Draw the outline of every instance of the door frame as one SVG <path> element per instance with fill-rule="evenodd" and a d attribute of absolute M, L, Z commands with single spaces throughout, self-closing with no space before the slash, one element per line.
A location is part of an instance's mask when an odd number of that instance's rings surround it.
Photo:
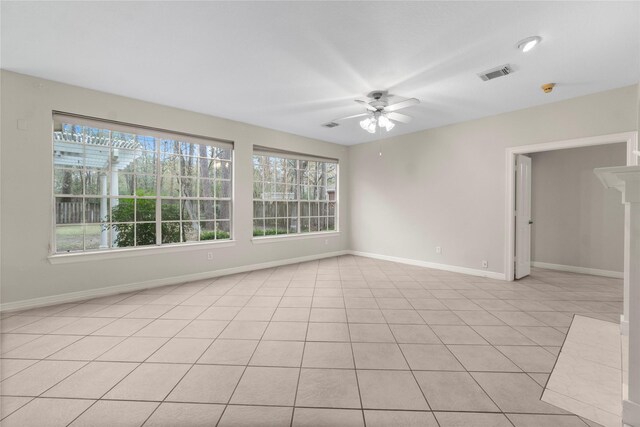
<path fill-rule="evenodd" d="M 619 143 L 627 143 L 627 166 L 638 165 L 640 157 L 634 153 L 638 148 L 638 131 L 627 132 L 557 141 L 527 145 L 508 147 L 505 155 L 506 167 L 506 183 L 505 216 L 506 231 L 505 236 L 505 264 L 504 268 L 506 281 L 514 281 L 515 269 L 514 263 L 515 255 L 515 189 L 516 155 L 531 153 L 592 146 Z"/>

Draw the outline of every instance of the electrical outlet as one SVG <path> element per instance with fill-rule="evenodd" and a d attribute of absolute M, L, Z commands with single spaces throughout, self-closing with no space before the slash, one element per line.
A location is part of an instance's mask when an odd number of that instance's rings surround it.
<path fill-rule="evenodd" d="M 487 260 L 483 260 L 482 263 L 482 267 L 484 268 L 488 268 L 488 262 Z"/>
<path fill-rule="evenodd" d="M 324 243 L 326 244 L 324 245 L 328 245 L 329 242 L 328 239 L 325 239 Z"/>
<path fill-rule="evenodd" d="M 207 259 L 209 260 L 213 260 L 213 252 L 207 252 Z"/>
<path fill-rule="evenodd" d="M 438 245 L 435 249 L 435 250 L 437 254 L 441 254 L 442 252 L 442 248 L 439 246 Z"/>

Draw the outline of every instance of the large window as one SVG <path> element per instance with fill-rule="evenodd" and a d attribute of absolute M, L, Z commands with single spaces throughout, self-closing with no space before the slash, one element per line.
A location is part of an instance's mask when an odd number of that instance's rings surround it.
<path fill-rule="evenodd" d="M 55 252 L 60 253 L 231 239 L 232 156 L 234 147 L 231 143 L 198 137 L 61 114 L 54 114 L 53 141 Z"/>
<path fill-rule="evenodd" d="M 338 165 L 336 160 L 320 159 L 289 153 L 273 152 L 257 149 L 253 157 L 254 182 L 253 201 L 254 219 L 253 236 L 263 236 L 317 232 L 337 231 L 337 191 Z"/>

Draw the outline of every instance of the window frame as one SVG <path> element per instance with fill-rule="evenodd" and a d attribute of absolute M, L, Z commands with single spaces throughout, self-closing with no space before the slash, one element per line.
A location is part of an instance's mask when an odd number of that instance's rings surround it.
<path fill-rule="evenodd" d="M 53 110 L 52 114 L 51 143 L 51 229 L 48 260 L 52 263 L 65 262 L 81 258 L 88 259 L 118 258 L 135 254 L 162 253 L 196 249 L 212 245 L 217 247 L 235 245 L 234 215 L 235 207 L 235 147 L 233 141 L 180 132 L 63 112 Z M 82 191 L 77 194 L 56 193 L 56 171 L 74 169 L 67 166 L 56 164 L 56 123 L 64 123 L 114 132 L 121 132 L 135 135 L 137 142 L 139 137 L 153 137 L 155 146 L 154 151 L 140 150 L 155 156 L 154 174 L 131 172 L 123 172 L 134 177 L 151 177 L 155 180 L 154 191 L 155 195 L 146 197 L 137 195 L 137 184 L 131 188 L 132 194 L 111 194 L 112 183 L 110 181 L 113 174 L 111 152 L 112 146 L 103 146 L 109 150 L 108 167 L 106 171 L 108 178 L 108 192 L 106 196 L 99 191 L 94 195 L 87 192 L 85 180 L 89 170 L 86 166 L 86 154 L 82 155 L 83 166 L 80 168 Z M 216 177 L 212 180 L 215 188 L 218 181 L 229 182 L 228 197 L 218 197 L 217 191 L 209 197 L 202 197 L 197 184 L 195 195 L 185 196 L 163 195 L 162 188 L 163 171 L 161 157 L 166 151 L 161 150 L 162 140 L 171 140 L 175 143 L 198 144 L 229 150 L 228 158 L 211 157 L 208 161 L 227 163 L 231 169 L 227 179 Z M 86 248 L 86 231 L 82 232 L 82 248 L 78 250 L 58 250 L 57 231 L 58 227 L 57 208 L 57 197 L 79 198 L 82 202 L 82 222 L 73 225 L 82 227 L 107 224 L 108 230 L 107 236 L 108 248 Z M 133 246 L 113 247 L 113 224 L 120 223 L 112 218 L 112 203 L 114 199 L 130 199 L 135 205 L 140 200 L 151 200 L 155 202 L 154 219 L 146 221 L 137 219 L 137 211 L 130 222 L 135 229 L 136 224 L 155 223 L 155 243 L 139 245 L 134 236 Z M 214 218 L 202 220 L 214 222 L 214 239 L 201 240 L 201 221 L 198 215 L 198 240 L 187 240 L 183 238 L 182 215 L 176 220 L 163 220 L 162 213 L 163 201 L 174 201 L 182 212 L 182 204 L 187 200 L 196 200 L 196 209 L 200 209 L 200 200 L 210 202 L 214 205 Z M 86 222 L 85 200 L 96 199 L 104 199 L 106 197 L 108 221 Z M 162 226 L 168 222 L 176 222 L 180 228 L 180 241 L 163 243 Z M 215 206 L 217 202 L 226 202 L 228 209 L 228 219 L 218 220 Z M 218 222 L 228 222 L 228 238 L 218 239 Z M 87 144 L 85 139 L 78 145 L 84 152 Z M 200 162 L 201 158 L 197 152 L 193 158 L 195 162 Z M 203 178 L 198 174 L 194 178 L 198 181 Z M 183 176 L 179 174 L 174 177 L 179 179 Z M 123 173 L 116 169 L 116 174 Z"/>
<path fill-rule="evenodd" d="M 252 154 L 252 211 L 252 242 L 257 243 L 265 243 L 276 240 L 293 240 L 318 237 L 328 237 L 340 235 L 339 218 L 340 194 L 339 188 L 340 174 L 340 163 L 338 159 L 328 158 L 258 146 L 254 146 Z M 263 230 L 267 229 L 266 224 L 267 218 L 275 221 L 277 229 L 277 222 L 280 217 L 277 212 L 277 204 L 274 208 L 276 212 L 275 217 L 266 217 L 266 205 L 263 205 L 263 217 L 255 217 L 255 202 L 271 202 L 276 203 L 280 199 L 255 199 L 255 183 L 265 184 L 264 175 L 260 181 L 255 181 L 255 156 L 272 157 L 287 161 L 292 160 L 296 161 L 296 198 L 289 201 L 297 205 L 297 216 L 293 219 L 287 211 L 286 220 L 297 219 L 297 231 L 292 233 L 287 222 L 287 233 L 271 235 L 255 235 L 255 221 L 261 219 L 263 223 Z M 301 175 L 303 169 L 299 166 L 302 161 L 321 162 L 334 165 L 335 169 L 335 186 L 334 190 L 335 198 L 331 201 L 328 197 L 324 200 L 316 199 L 302 199 L 302 193 L 303 181 Z M 328 215 L 331 203 L 334 203 L 333 228 L 329 229 L 313 231 L 302 231 L 302 222 L 304 218 L 309 221 L 313 218 L 319 219 L 324 217 L 327 222 L 332 217 Z M 310 202 L 327 202 L 327 215 L 322 216 L 318 215 L 312 216 L 310 211 L 307 216 L 302 216 L 301 203 Z M 326 192 L 331 186 L 317 186 L 318 188 L 323 187 Z M 278 185 L 277 181 L 269 184 Z M 287 185 L 286 177 L 283 182 Z"/>

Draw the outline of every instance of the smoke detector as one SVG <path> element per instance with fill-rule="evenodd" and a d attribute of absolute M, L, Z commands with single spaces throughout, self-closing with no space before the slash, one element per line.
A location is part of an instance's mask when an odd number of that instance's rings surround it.
<path fill-rule="evenodd" d="M 508 64 L 501 66 L 489 70 L 479 74 L 478 75 L 483 81 L 487 81 L 513 73 L 512 67 Z"/>
<path fill-rule="evenodd" d="M 552 83 L 542 84 L 541 88 L 544 92 L 545 93 L 551 93 L 554 88 L 556 84 L 554 83 Z"/>

